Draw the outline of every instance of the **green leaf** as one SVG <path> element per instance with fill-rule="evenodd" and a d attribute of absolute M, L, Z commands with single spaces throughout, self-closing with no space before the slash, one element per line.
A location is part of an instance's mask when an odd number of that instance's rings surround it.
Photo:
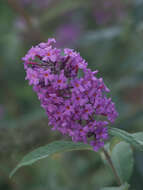
<path fill-rule="evenodd" d="M 119 143 L 115 145 L 113 149 L 112 148 L 111 157 L 112 161 L 114 166 L 116 170 L 118 175 L 122 182 L 123 183 L 129 180 L 130 177 L 132 173 L 133 169 L 134 162 L 133 157 L 133 152 L 130 145 L 127 143 L 122 141 L 122 142 Z"/>
<path fill-rule="evenodd" d="M 138 140 L 143 142 L 143 132 L 138 132 L 133 134 L 132 134 L 134 138 L 136 138 Z"/>
<path fill-rule="evenodd" d="M 132 145 L 137 149 L 141 151 L 143 151 L 143 140 L 142 136 L 143 136 L 140 132 L 140 134 L 138 133 L 131 134 L 123 130 L 117 128 L 113 128 L 109 127 L 109 133 L 110 135 L 118 137 L 124 140 Z"/>
<path fill-rule="evenodd" d="M 106 187 L 100 190 L 128 190 L 129 189 L 129 185 L 126 183 L 121 186 L 119 187 Z"/>
<path fill-rule="evenodd" d="M 109 146 L 110 144 L 109 149 L 111 153 L 115 145 L 121 142 L 122 141 L 124 141 L 122 139 L 117 137 L 113 137 L 110 141 L 110 142 Z"/>
<path fill-rule="evenodd" d="M 36 162 L 37 161 L 52 155 L 56 153 L 71 151 L 76 150 L 92 150 L 92 147 L 86 144 L 82 143 L 75 143 L 71 141 L 56 141 L 44 146 L 40 147 L 26 155 L 16 167 L 10 174 L 10 179 L 13 176 L 18 169 L 24 166 L 30 165 Z"/>

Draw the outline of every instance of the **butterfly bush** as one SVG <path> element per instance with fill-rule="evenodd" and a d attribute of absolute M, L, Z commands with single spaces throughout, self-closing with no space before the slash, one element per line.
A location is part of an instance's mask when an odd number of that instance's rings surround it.
<path fill-rule="evenodd" d="M 110 92 L 104 83 L 102 78 L 96 78 L 98 71 L 91 71 L 91 69 L 87 68 L 87 62 L 81 57 L 79 53 L 71 49 L 66 48 L 63 50 L 57 48 L 53 45 L 56 43 L 55 39 L 49 39 L 47 43 L 42 43 L 30 49 L 23 59 L 24 63 L 24 67 L 26 71 L 26 80 L 29 80 L 29 85 L 32 85 L 34 90 L 37 94 L 42 106 L 46 112 L 49 121 L 49 125 L 53 127 L 51 129 L 60 131 L 63 135 L 67 135 L 71 136 L 73 141 L 78 142 L 83 142 L 92 146 L 95 151 L 104 146 L 104 142 L 108 137 L 108 127 L 109 123 L 113 123 L 117 116 L 114 104 L 111 99 L 106 97 L 106 93 Z"/>

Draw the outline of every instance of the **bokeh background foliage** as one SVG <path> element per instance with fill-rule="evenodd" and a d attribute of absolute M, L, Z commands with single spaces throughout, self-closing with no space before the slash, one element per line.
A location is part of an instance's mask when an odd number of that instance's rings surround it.
<path fill-rule="evenodd" d="M 85 150 L 53 155 L 51 158 L 39 161 L 31 166 L 20 169 L 11 181 L 8 176 L 10 172 L 24 155 L 35 148 L 49 143 L 55 140 L 69 140 L 69 138 L 61 136 L 58 132 L 49 131 L 48 120 L 37 99 L 32 89 L 24 79 L 25 75 L 22 63 L 21 58 L 32 45 L 35 45 L 41 41 L 45 41 L 50 37 L 56 37 L 59 47 L 70 47 L 80 51 L 82 56 L 88 61 L 90 68 L 99 70 L 98 76 L 103 76 L 105 82 L 111 90 L 111 95 L 116 104 L 119 116 L 114 126 L 125 130 L 129 132 L 134 132 L 143 131 L 142 125 L 143 119 L 143 45 L 143 0 L 92 0 L 88 1 L 84 0 L 17 0 L 0 0 L 0 82 L 1 86 L 0 91 L 0 189 L 9 190 L 41 190 L 45 189 L 56 190 L 69 190 L 80 189 L 84 190 L 91 189 L 100 189 L 105 186 L 113 186 L 116 184 L 113 176 L 108 167 L 104 165 L 99 155 L 93 152 Z M 131 189 L 143 190 L 143 153 L 139 152 L 134 152 L 135 163 L 134 172 L 130 179 Z"/>

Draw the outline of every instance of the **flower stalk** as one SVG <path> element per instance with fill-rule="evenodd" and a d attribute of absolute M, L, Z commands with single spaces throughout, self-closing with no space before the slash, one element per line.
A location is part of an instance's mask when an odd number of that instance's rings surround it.
<path fill-rule="evenodd" d="M 118 185 L 121 186 L 122 184 L 122 183 L 118 175 L 113 163 L 111 158 L 109 154 L 103 146 L 102 150 L 105 156 L 105 157 L 109 164 L 112 170 Z"/>

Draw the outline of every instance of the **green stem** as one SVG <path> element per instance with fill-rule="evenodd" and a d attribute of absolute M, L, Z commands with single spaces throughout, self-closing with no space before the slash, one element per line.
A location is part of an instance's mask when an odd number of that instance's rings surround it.
<path fill-rule="evenodd" d="M 107 161 L 108 161 L 109 164 L 112 170 L 118 184 L 120 187 L 122 184 L 122 183 L 120 179 L 114 166 L 110 156 L 106 150 L 105 149 L 104 147 L 103 149 L 102 149 Z"/>

